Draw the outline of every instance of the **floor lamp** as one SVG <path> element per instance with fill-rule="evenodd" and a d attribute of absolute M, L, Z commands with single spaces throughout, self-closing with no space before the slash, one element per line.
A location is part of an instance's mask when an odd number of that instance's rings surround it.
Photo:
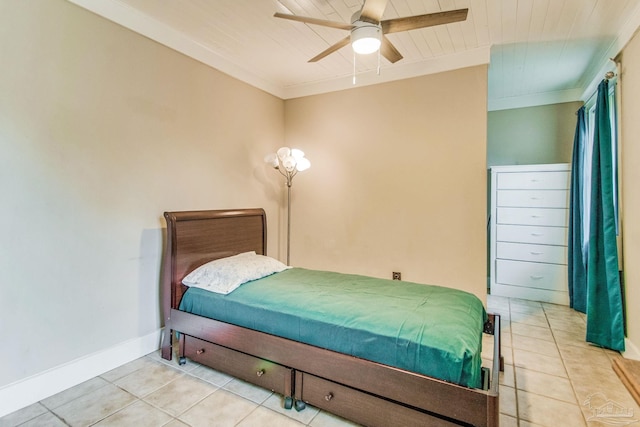
<path fill-rule="evenodd" d="M 280 147 L 277 151 L 266 156 L 264 160 L 273 167 L 286 178 L 287 190 L 287 265 L 290 265 L 290 236 L 291 214 L 291 189 L 293 177 L 299 172 L 306 170 L 310 167 L 310 161 L 305 157 L 304 152 L 298 149 L 291 149 L 288 147 Z"/>

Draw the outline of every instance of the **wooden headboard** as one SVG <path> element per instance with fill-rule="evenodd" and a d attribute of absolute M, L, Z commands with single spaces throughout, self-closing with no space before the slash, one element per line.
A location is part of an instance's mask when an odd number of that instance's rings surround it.
<path fill-rule="evenodd" d="M 253 250 L 258 254 L 266 255 L 266 215 L 263 209 L 237 209 L 235 210 L 221 210 L 168 212 L 164 213 L 167 225 L 166 245 L 164 255 L 162 281 L 165 316 L 167 316 L 171 308 L 177 309 L 183 294 L 187 288 L 181 282 L 184 277 L 195 268 L 209 261 Z"/>

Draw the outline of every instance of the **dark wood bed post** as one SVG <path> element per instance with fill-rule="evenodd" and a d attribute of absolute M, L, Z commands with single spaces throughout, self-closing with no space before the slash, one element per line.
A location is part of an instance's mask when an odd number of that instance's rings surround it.
<path fill-rule="evenodd" d="M 172 360 L 172 345 L 173 331 L 171 321 L 171 313 L 173 297 L 172 274 L 173 268 L 172 263 L 174 259 L 172 237 L 175 233 L 175 223 L 170 217 L 169 213 L 165 211 L 164 216 L 166 221 L 167 227 L 163 264 L 161 283 L 163 291 L 163 299 L 162 303 L 164 323 L 164 328 L 162 337 L 161 352 L 162 357 L 167 360 Z"/>

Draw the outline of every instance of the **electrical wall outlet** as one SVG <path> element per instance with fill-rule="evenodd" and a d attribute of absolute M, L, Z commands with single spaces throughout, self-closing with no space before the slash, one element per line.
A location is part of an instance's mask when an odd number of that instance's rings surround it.
<path fill-rule="evenodd" d="M 392 272 L 392 280 L 401 280 L 401 272 Z"/>

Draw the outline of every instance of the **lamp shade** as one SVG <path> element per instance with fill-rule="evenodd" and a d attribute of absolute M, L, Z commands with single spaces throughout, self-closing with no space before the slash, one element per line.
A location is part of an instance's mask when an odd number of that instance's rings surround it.
<path fill-rule="evenodd" d="M 282 164 L 286 171 L 291 172 L 296 168 L 296 159 L 292 156 L 287 156 L 284 160 L 283 158 Z"/>
<path fill-rule="evenodd" d="M 279 163 L 277 154 L 275 153 L 271 153 L 265 157 L 264 160 L 265 162 L 269 164 L 273 167 L 275 168 L 278 167 Z"/>
<path fill-rule="evenodd" d="M 361 23 L 351 31 L 351 43 L 354 51 L 359 54 L 369 54 L 379 50 L 381 43 L 381 30 L 379 26 L 368 23 Z"/>
<path fill-rule="evenodd" d="M 278 149 L 276 153 L 279 158 L 281 161 L 285 159 L 286 157 L 290 156 L 291 152 L 290 148 L 288 147 L 282 147 Z"/>
<path fill-rule="evenodd" d="M 280 147 L 275 153 L 271 153 L 264 157 L 264 161 L 269 164 L 274 168 L 279 170 L 287 179 L 289 186 L 293 177 L 297 173 L 309 169 L 310 165 L 310 161 L 305 156 L 304 152 L 300 149 L 285 147 Z"/>
<path fill-rule="evenodd" d="M 310 165 L 310 162 L 305 156 L 297 161 L 296 168 L 299 171 L 303 171 L 309 169 Z"/>

